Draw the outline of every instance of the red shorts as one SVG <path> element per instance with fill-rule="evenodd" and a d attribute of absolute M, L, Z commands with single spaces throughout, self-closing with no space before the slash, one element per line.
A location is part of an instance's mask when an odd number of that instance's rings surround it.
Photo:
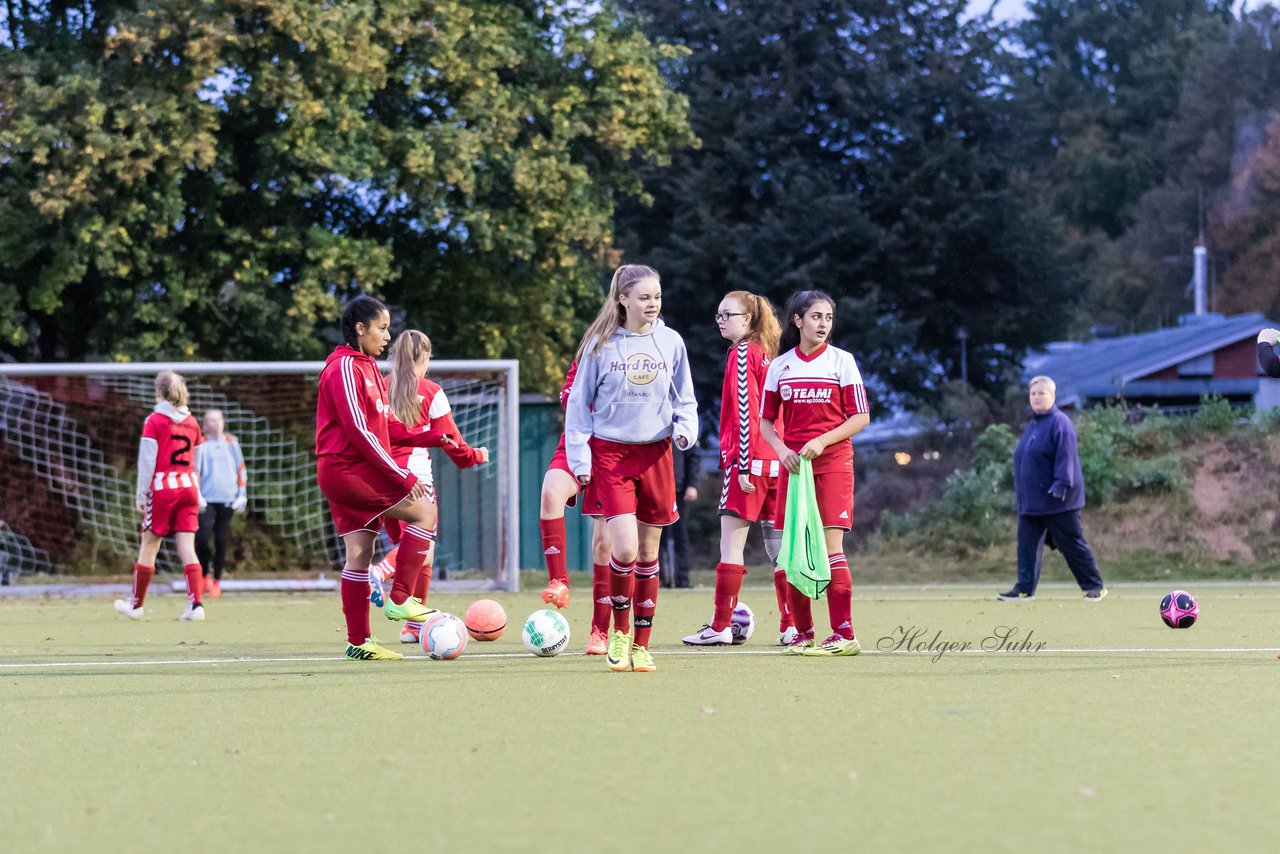
<path fill-rule="evenodd" d="M 722 490 L 718 510 L 719 515 L 735 516 L 749 522 L 765 521 L 772 522 L 777 513 L 779 473 L 782 468 L 777 460 L 752 460 L 751 481 L 755 488 L 754 492 L 746 493 L 740 487 L 737 467 L 727 470 L 723 474 Z"/>
<path fill-rule="evenodd" d="M 851 529 L 854 512 L 854 478 L 851 459 L 845 466 L 824 471 L 815 472 L 814 477 L 818 508 L 824 527 L 837 528 L 847 531 Z M 784 468 L 779 479 L 775 528 L 781 531 L 784 526 L 787 486 L 790 475 Z"/>
<path fill-rule="evenodd" d="M 386 532 L 393 546 L 399 546 L 400 542 L 403 537 L 403 528 L 405 524 L 399 520 L 384 516 L 381 520 L 382 527 Z M 426 496 L 428 501 L 434 504 L 436 503 L 434 492 L 432 491 Z"/>
<path fill-rule="evenodd" d="M 676 508 L 674 470 L 670 438 L 644 444 L 628 444 L 592 437 L 590 443 L 592 454 L 592 479 L 584 498 L 583 514 L 608 518 L 634 513 L 638 522 L 653 526 L 668 526 L 679 518 Z"/>
<path fill-rule="evenodd" d="M 360 530 L 377 532 L 379 528 L 379 519 L 388 510 L 407 497 L 409 491 L 400 485 L 394 488 L 382 487 L 370 481 L 368 474 L 369 466 L 354 467 L 333 461 L 331 457 L 323 456 L 318 460 L 317 469 L 319 486 L 330 504 L 330 509 L 339 537 Z"/>
<path fill-rule="evenodd" d="M 183 488 L 152 490 L 148 496 L 142 528 L 162 537 L 181 532 L 197 532 L 199 527 L 199 515 L 198 494 L 195 487 Z"/>
<path fill-rule="evenodd" d="M 566 440 L 562 432 L 558 446 L 547 468 L 547 471 L 556 470 L 563 471 L 576 481 L 576 478 L 569 466 L 567 459 Z M 572 507 L 577 504 L 578 498 L 576 494 L 567 501 L 566 506 Z M 586 492 L 581 487 L 579 492 Z"/>

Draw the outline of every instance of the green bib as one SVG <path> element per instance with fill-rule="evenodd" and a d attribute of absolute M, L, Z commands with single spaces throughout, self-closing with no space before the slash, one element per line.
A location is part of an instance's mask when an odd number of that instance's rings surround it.
<path fill-rule="evenodd" d="M 826 548 L 824 528 L 817 504 L 812 465 L 811 461 L 802 457 L 800 461 L 800 472 L 789 475 L 785 511 L 785 526 L 777 564 L 785 570 L 787 581 L 811 599 L 820 599 L 831 582 L 830 564 Z"/>

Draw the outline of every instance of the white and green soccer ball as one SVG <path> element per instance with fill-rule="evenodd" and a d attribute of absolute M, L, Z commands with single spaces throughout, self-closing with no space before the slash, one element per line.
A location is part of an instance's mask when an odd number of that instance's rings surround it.
<path fill-rule="evenodd" d="M 548 657 L 557 655 L 567 647 L 570 636 L 569 625 L 562 615 L 553 610 L 543 609 L 532 613 L 523 624 L 522 637 L 525 648 L 535 656 Z"/>

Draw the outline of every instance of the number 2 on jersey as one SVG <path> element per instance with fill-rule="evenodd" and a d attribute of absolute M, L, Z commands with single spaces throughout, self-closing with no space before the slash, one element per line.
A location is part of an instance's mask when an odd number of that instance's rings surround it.
<path fill-rule="evenodd" d="M 189 454 L 192 444 L 191 439 L 183 435 L 173 435 L 171 438 L 174 443 L 181 442 L 183 446 L 174 450 L 171 454 L 170 461 L 170 465 L 176 467 L 184 467 L 189 466 L 190 462 Z"/>

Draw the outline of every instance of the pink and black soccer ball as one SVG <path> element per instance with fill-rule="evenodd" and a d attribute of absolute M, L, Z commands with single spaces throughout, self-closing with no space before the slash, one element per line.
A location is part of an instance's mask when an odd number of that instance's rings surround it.
<path fill-rule="evenodd" d="M 1164 595 L 1160 605 L 1160 615 L 1165 624 L 1171 628 L 1181 629 L 1190 627 L 1196 622 L 1199 612 L 1198 603 L 1190 593 L 1180 590 L 1176 590 Z"/>

